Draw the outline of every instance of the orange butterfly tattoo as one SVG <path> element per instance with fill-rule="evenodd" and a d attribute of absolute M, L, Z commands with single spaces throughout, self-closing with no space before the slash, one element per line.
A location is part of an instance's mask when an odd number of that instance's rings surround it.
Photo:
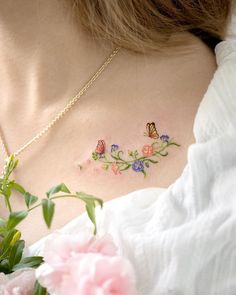
<path fill-rule="evenodd" d="M 158 133 L 154 122 L 150 123 L 147 123 L 146 126 L 146 131 L 148 132 L 144 132 L 144 135 L 149 137 L 153 139 L 157 139 L 159 138 L 159 134 Z"/>

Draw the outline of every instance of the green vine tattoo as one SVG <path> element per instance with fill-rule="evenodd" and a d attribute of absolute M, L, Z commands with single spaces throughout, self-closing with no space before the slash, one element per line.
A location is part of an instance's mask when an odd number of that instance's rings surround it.
<path fill-rule="evenodd" d="M 151 144 L 145 144 L 142 148 L 140 153 L 138 150 L 128 150 L 127 155 L 121 150 L 117 144 L 112 144 L 110 147 L 110 153 L 106 151 L 106 144 L 104 140 L 98 140 L 98 142 L 95 151 L 92 152 L 92 159 L 96 161 L 102 162 L 102 168 L 105 170 L 109 170 L 110 166 L 115 175 L 121 174 L 125 170 L 131 169 L 135 172 L 139 172 L 143 173 L 144 177 L 148 176 L 146 171 L 150 166 L 150 164 L 158 164 L 160 157 L 166 157 L 168 154 L 167 148 L 172 145 L 177 146 L 181 146 L 175 142 L 167 135 L 163 135 L 159 136 L 154 122 L 146 124 L 146 132 L 144 132 L 144 135 L 154 140 Z"/>

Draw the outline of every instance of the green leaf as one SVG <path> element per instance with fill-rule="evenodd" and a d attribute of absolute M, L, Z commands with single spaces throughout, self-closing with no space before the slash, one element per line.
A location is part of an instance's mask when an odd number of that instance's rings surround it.
<path fill-rule="evenodd" d="M 67 187 L 64 183 L 62 183 L 58 185 L 53 187 L 49 190 L 48 189 L 48 193 L 47 191 L 46 194 L 48 198 L 52 195 L 57 193 L 60 192 L 70 193 L 69 189 Z"/>
<path fill-rule="evenodd" d="M 8 184 L 5 188 L 5 189 L 4 193 L 7 198 L 9 199 L 11 195 L 11 188 Z"/>
<path fill-rule="evenodd" d="M 139 154 L 137 150 L 135 150 L 134 153 L 135 158 L 137 155 L 138 157 L 138 153 Z"/>
<path fill-rule="evenodd" d="M 98 160 L 98 154 L 95 152 L 93 152 L 92 155 L 92 159 L 94 160 Z"/>
<path fill-rule="evenodd" d="M 24 196 L 25 200 L 25 201 L 27 208 L 29 208 L 35 203 L 38 201 L 38 197 L 35 196 L 30 194 L 29 192 L 25 192 Z"/>
<path fill-rule="evenodd" d="M 28 212 L 26 211 L 20 211 L 18 212 L 11 212 L 7 223 L 7 229 L 9 230 L 15 228 L 17 224 L 19 224 L 28 214 Z"/>
<path fill-rule="evenodd" d="M 5 259 L 1 261 L 0 264 L 0 273 L 9 274 L 11 272 L 9 264 L 7 259 Z"/>
<path fill-rule="evenodd" d="M 5 258 L 5 254 L 10 251 L 10 244 L 13 239 L 15 235 L 18 231 L 16 229 L 12 229 L 6 232 L 8 233 L 6 235 L 1 242 L 0 246 L 1 252 L 1 254 L 0 259 L 1 259 Z"/>
<path fill-rule="evenodd" d="M 14 265 L 15 266 L 11 269 L 14 271 L 19 270 L 17 269 L 28 268 L 36 268 L 41 265 L 43 261 L 43 257 L 39 256 L 32 256 L 30 257 L 26 257 L 21 260 L 18 264 Z"/>
<path fill-rule="evenodd" d="M 95 208 L 94 204 L 90 203 L 87 203 L 86 206 L 86 210 L 88 215 L 90 219 L 94 225 L 94 236 L 97 232 L 97 228 L 95 214 Z"/>
<path fill-rule="evenodd" d="M 132 157 L 133 156 L 133 152 L 129 150 L 128 151 L 128 155 Z"/>
<path fill-rule="evenodd" d="M 95 211 L 96 201 L 101 207 L 102 209 L 103 205 L 103 200 L 95 197 L 91 195 L 89 195 L 83 192 L 76 192 L 76 194 L 78 197 L 80 199 L 84 201 L 86 205 L 86 210 L 89 217 L 91 221 L 94 225 L 94 236 L 97 232 L 97 228 L 96 221 Z"/>
<path fill-rule="evenodd" d="M 144 174 L 144 178 L 146 178 L 147 175 L 145 170 L 140 171 Z"/>
<path fill-rule="evenodd" d="M 17 167 L 17 166 L 19 162 L 19 160 L 17 158 L 14 162 L 13 167 L 12 166 L 13 170 Z"/>
<path fill-rule="evenodd" d="M 48 199 L 43 199 L 42 202 L 42 206 L 44 219 L 48 227 L 49 228 L 50 228 L 54 213 L 55 204 L 52 200 Z"/>
<path fill-rule="evenodd" d="M 16 243 L 19 239 L 20 241 L 21 235 L 20 231 L 16 230 L 15 234 L 14 235 L 11 240 L 9 245 L 11 246 L 9 247 L 13 247 Z"/>
<path fill-rule="evenodd" d="M 42 287 L 39 283 L 40 282 L 36 281 L 34 287 L 33 294 L 31 295 L 46 295 L 47 291 L 46 288 Z"/>
<path fill-rule="evenodd" d="M 8 178 L 12 172 L 16 167 L 18 163 L 18 160 L 15 160 L 15 158 L 13 154 L 11 154 L 7 159 L 5 172 L 4 174 L 4 178 L 5 180 L 8 179 Z"/>
<path fill-rule="evenodd" d="M 103 200 L 92 195 L 87 194 L 83 192 L 76 192 L 76 194 L 78 197 L 79 198 L 85 202 L 88 201 L 92 201 L 97 202 L 100 206 L 102 209 L 103 205 Z"/>
<path fill-rule="evenodd" d="M 12 188 L 22 194 L 25 194 L 25 189 L 19 184 L 14 181 L 13 181 L 10 183 Z"/>
<path fill-rule="evenodd" d="M 23 252 L 25 245 L 25 241 L 21 240 L 18 240 L 12 248 L 10 252 L 8 260 L 9 260 L 10 269 L 11 268 L 13 268 L 13 266 L 19 263 L 22 257 Z"/>
<path fill-rule="evenodd" d="M 105 164 L 101 167 L 105 170 L 108 170 L 109 166 L 109 164 Z"/>
<path fill-rule="evenodd" d="M 6 221 L 4 219 L 0 218 L 0 235 L 4 234 L 6 231 Z"/>
<path fill-rule="evenodd" d="M 6 225 L 6 221 L 2 218 L 0 216 L 0 226 L 5 226 Z"/>

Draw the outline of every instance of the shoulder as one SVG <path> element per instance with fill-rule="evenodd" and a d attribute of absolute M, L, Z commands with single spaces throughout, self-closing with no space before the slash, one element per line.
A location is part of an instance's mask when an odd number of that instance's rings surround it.
<path fill-rule="evenodd" d="M 147 52 L 143 54 L 134 53 L 124 49 L 121 50 L 119 59 L 115 68 L 117 85 L 121 88 L 125 89 L 127 95 L 136 95 L 143 96 L 147 101 L 151 99 L 153 103 L 160 104 L 160 94 L 165 100 L 165 96 L 170 96 L 181 97 L 183 101 L 185 95 L 187 100 L 191 95 L 193 100 L 197 100 L 201 99 L 207 88 L 217 68 L 216 57 L 214 53 L 199 39 L 190 33 L 186 33 L 185 43 L 178 48 L 173 47 L 163 52 Z"/>

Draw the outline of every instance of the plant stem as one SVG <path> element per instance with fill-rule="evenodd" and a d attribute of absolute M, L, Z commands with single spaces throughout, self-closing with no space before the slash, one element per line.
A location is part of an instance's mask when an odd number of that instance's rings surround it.
<path fill-rule="evenodd" d="M 70 194 L 72 195 L 63 195 L 51 197 L 50 200 L 57 199 L 65 197 L 79 198 L 78 197 L 77 195 Z M 42 202 L 40 202 L 40 203 L 34 206 L 29 209 L 28 208 L 28 212 L 29 212 L 35 209 L 36 208 L 41 206 L 42 204 Z"/>
<path fill-rule="evenodd" d="M 8 209 L 11 214 L 12 212 L 12 208 L 8 197 L 5 196 L 5 201 Z"/>
<path fill-rule="evenodd" d="M 117 156 L 119 157 L 113 157 L 115 156 L 111 154 L 111 157 L 115 159 L 117 164 L 124 164 L 129 165 L 129 163 L 133 163 L 134 161 L 135 160 L 143 160 L 148 159 L 152 157 L 153 157 L 153 155 L 149 157 L 145 156 L 139 157 L 135 156 L 135 159 L 132 160 L 127 160 L 127 161 L 120 158 L 118 154 Z M 166 145 L 165 143 L 163 147 L 163 144 L 161 145 L 159 150 L 155 152 L 154 156 L 158 154 L 160 154 L 162 156 L 161 152 L 167 148 L 167 147 L 171 145 L 175 145 L 179 146 L 179 145 L 173 142 L 174 143 L 170 142 L 166 142 Z M 100 162 L 107 164 L 110 164 L 114 162 L 108 161 L 104 161 L 100 159 Z M 116 159 L 118 158 L 119 160 Z"/>

